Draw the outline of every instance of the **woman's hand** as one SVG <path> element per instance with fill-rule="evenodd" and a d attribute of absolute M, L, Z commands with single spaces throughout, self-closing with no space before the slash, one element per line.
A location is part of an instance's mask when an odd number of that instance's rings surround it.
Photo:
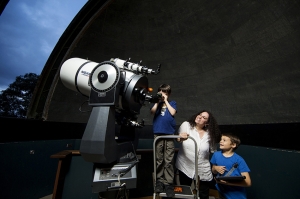
<path fill-rule="evenodd" d="M 189 134 L 184 132 L 180 133 L 179 134 L 180 138 L 177 138 L 177 141 L 180 142 L 181 142 L 188 139 Z"/>

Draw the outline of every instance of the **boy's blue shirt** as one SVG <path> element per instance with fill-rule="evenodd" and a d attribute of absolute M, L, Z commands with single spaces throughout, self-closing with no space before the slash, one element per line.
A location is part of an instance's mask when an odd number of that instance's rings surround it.
<path fill-rule="evenodd" d="M 153 121 L 153 133 L 156 134 L 163 134 L 172 135 L 175 133 L 176 127 L 176 122 L 175 117 L 171 115 L 168 109 L 166 108 L 164 115 L 161 115 L 161 104 L 164 102 L 160 102 L 154 116 Z M 176 101 L 170 101 L 169 104 L 176 110 L 177 110 Z M 153 106 L 150 108 L 151 109 Z"/>
<path fill-rule="evenodd" d="M 223 156 L 222 151 L 218 151 L 213 154 L 213 155 L 210 161 L 213 165 L 221 166 L 225 166 L 227 171 L 222 175 L 221 174 L 217 174 L 217 176 L 225 176 L 236 162 L 238 164 L 238 166 L 233 172 L 230 176 L 240 176 L 242 172 L 250 172 L 250 170 L 245 161 L 242 157 L 235 153 L 230 157 L 227 157 Z M 216 187 L 218 191 L 225 195 L 227 199 L 246 199 L 246 189 L 245 187 L 235 186 L 230 186 L 216 183 Z"/>

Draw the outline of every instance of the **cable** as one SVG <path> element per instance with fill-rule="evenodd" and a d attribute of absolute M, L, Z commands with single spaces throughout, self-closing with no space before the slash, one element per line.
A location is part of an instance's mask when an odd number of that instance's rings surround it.
<path fill-rule="evenodd" d="M 89 102 L 89 100 L 84 101 L 80 106 L 79 109 L 80 112 L 91 112 L 91 110 L 82 111 L 82 109 L 81 108 L 83 104 Z"/>

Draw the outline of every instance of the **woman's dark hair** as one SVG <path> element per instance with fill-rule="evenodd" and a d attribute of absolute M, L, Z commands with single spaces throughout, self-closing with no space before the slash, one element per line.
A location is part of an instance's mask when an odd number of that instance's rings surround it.
<path fill-rule="evenodd" d="M 167 93 L 169 96 L 171 93 L 171 86 L 167 84 L 161 84 L 158 89 L 158 93 L 160 91 Z"/>
<path fill-rule="evenodd" d="M 221 131 L 220 130 L 217 122 L 213 115 L 210 111 L 205 110 L 201 110 L 201 111 L 191 116 L 188 121 L 192 128 L 196 126 L 195 120 L 197 116 L 204 112 L 206 112 L 209 114 L 209 118 L 205 126 L 204 125 L 204 130 L 208 131 L 208 132 L 210 136 L 210 142 L 211 146 L 215 146 L 218 142 L 219 143 L 221 135 Z"/>

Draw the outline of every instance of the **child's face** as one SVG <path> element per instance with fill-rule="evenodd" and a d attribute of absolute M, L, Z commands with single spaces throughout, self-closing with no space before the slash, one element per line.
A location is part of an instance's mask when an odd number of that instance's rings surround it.
<path fill-rule="evenodd" d="M 220 149 L 224 150 L 228 150 L 232 149 L 236 147 L 236 144 L 233 144 L 230 139 L 230 138 L 226 136 L 222 136 L 220 142 Z"/>
<path fill-rule="evenodd" d="M 164 91 L 160 90 L 161 91 L 157 92 L 163 94 L 168 95 L 168 93 Z"/>
<path fill-rule="evenodd" d="M 159 100 L 163 102 L 165 99 L 168 99 L 168 93 L 164 91 L 161 90 L 157 93 L 160 93 L 162 96 L 163 97 Z"/>

